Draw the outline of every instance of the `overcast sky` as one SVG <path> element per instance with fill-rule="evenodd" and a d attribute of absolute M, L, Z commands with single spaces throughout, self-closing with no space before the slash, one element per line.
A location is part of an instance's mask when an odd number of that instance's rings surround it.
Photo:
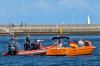
<path fill-rule="evenodd" d="M 16 23 L 16 24 L 20 24 L 22 22 L 26 22 L 30 24 L 63 24 L 61 23 L 70 24 L 87 24 L 87 16 L 89 15 L 91 20 L 91 24 L 100 24 L 100 0 L 0 0 L 0 24 L 9 24 L 9 22 Z"/>

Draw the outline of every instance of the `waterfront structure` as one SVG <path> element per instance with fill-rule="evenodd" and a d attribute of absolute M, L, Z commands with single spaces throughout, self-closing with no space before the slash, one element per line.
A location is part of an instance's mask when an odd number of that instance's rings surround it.
<path fill-rule="evenodd" d="M 64 25 L 66 24 L 63 24 L 59 25 L 34 25 L 20 26 L 18 25 L 14 26 L 10 26 L 4 25 L 6 26 L 2 25 L 0 27 L 0 34 L 14 34 L 12 33 L 17 34 L 100 34 L 100 25 L 98 24 L 68 24 Z"/>

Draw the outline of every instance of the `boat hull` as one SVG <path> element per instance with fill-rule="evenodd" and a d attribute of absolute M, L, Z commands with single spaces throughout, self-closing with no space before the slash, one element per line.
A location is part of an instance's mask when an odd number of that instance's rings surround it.
<path fill-rule="evenodd" d="M 18 51 L 17 55 L 44 55 L 46 52 L 46 50 L 31 50 L 27 51 L 21 50 L 22 51 Z"/>
<path fill-rule="evenodd" d="M 83 46 L 84 47 L 71 48 L 73 47 L 63 48 L 56 48 L 48 49 L 47 53 L 46 54 L 46 55 L 55 56 L 59 55 L 62 56 L 62 55 L 69 56 L 81 55 L 90 54 L 92 53 L 95 47 L 93 46 Z"/>
<path fill-rule="evenodd" d="M 24 51 L 26 50 L 20 50 L 19 52 L 18 50 L 16 54 L 17 56 L 22 55 L 45 55 L 46 54 L 46 50 L 30 50 Z M 9 52 L 5 52 L 4 51 L 3 56 L 9 56 L 10 55 Z"/>

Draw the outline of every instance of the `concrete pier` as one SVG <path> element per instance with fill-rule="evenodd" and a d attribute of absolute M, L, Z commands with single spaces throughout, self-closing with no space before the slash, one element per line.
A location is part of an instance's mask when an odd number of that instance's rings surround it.
<path fill-rule="evenodd" d="M 1 25 L 0 28 L 0 34 L 10 34 L 8 33 L 12 34 L 10 33 L 21 34 L 100 34 L 100 24 L 89 24 L 91 25 L 83 24 L 73 24 L 69 25 L 34 25 L 20 26 L 19 25 L 13 26 Z"/>

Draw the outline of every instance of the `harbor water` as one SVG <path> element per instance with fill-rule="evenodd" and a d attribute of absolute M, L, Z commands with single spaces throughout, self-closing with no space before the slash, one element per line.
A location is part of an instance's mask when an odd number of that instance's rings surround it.
<path fill-rule="evenodd" d="M 84 41 L 86 39 L 91 41 L 92 43 L 96 48 L 92 54 L 90 55 L 84 55 L 72 57 L 64 56 L 38 56 L 40 55 L 36 56 L 38 55 L 32 56 L 2 56 L 2 53 L 8 50 L 8 44 L 11 37 L 12 36 L 7 35 L 9 36 L 0 36 L 0 66 L 100 66 L 100 35 L 66 35 L 64 36 L 68 36 L 70 37 L 74 40 L 76 41 L 80 39 L 81 37 Z M 36 40 L 38 36 L 41 40 L 43 40 L 42 44 L 45 46 L 52 45 L 53 43 L 51 39 L 53 39 L 51 38 L 57 35 L 31 35 L 30 38 L 31 42 L 34 40 Z M 23 47 L 26 35 L 25 37 L 25 35 L 21 35 L 16 37 L 17 41 L 19 44 L 21 49 L 23 49 Z M 67 46 L 67 42 L 68 41 L 64 40 L 64 46 Z"/>

